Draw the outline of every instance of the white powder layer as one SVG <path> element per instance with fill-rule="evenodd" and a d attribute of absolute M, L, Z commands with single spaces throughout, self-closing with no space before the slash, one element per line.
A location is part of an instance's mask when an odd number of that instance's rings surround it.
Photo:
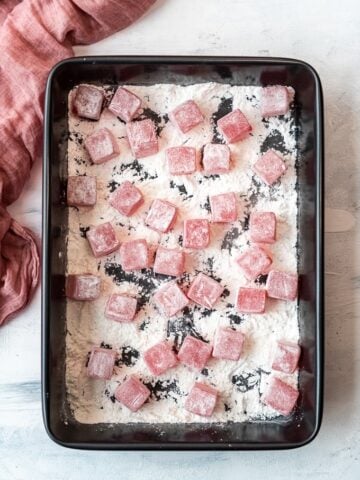
<path fill-rule="evenodd" d="M 97 177 L 97 202 L 94 208 L 70 208 L 67 257 L 69 274 L 87 273 L 100 274 L 102 281 L 102 295 L 94 302 L 67 301 L 66 377 L 68 398 L 77 421 L 87 423 L 110 422 L 120 423 L 132 422 L 170 423 L 243 421 L 276 417 L 278 413 L 261 403 L 261 395 L 271 375 L 271 365 L 276 340 L 283 339 L 298 342 L 299 334 L 296 302 L 285 302 L 268 299 L 265 315 L 240 315 L 234 307 L 238 288 L 248 284 L 234 259 L 249 246 L 246 218 L 251 210 L 274 211 L 277 217 L 277 242 L 271 247 L 274 269 L 297 272 L 297 204 L 295 160 L 297 155 L 292 113 L 262 121 L 259 107 L 260 87 L 233 86 L 215 83 L 205 83 L 186 86 L 167 84 L 127 87 L 142 99 L 145 117 L 151 110 L 158 113 L 161 128 L 158 154 L 134 162 L 126 137 L 125 125 L 105 108 L 99 122 L 86 121 L 69 114 L 68 175 L 92 175 Z M 186 275 L 179 281 L 186 288 L 199 270 L 221 280 L 226 292 L 212 311 L 191 305 L 187 312 L 169 320 L 159 313 L 149 297 L 149 284 L 156 287 L 168 280 L 149 271 L 121 277 L 118 252 L 96 260 L 79 228 L 111 221 L 121 241 L 144 238 L 152 245 L 177 246 L 181 240 L 183 220 L 187 218 L 209 218 L 208 195 L 235 191 L 239 200 L 239 220 L 233 224 L 211 224 L 211 245 L 202 251 L 186 250 Z M 213 114 L 218 111 L 220 103 L 232 103 L 232 109 L 240 108 L 254 129 L 246 140 L 231 145 L 232 166 L 231 173 L 205 177 L 201 172 L 188 176 L 170 177 L 165 164 L 165 149 L 170 146 L 189 145 L 199 149 L 213 140 L 214 130 Z M 211 342 L 217 326 L 231 326 L 242 331 L 246 336 L 244 351 L 239 362 L 211 359 L 203 373 L 196 373 L 181 364 L 157 378 L 150 375 L 142 357 L 143 352 L 152 345 L 167 338 L 180 344 L 186 332 L 194 332 Z M 252 167 L 266 138 L 278 138 L 280 134 L 287 170 L 280 182 L 269 188 L 253 174 Z M 119 141 L 120 156 L 102 165 L 92 165 L 83 147 L 84 137 L 101 127 L 108 127 Z M 136 414 L 113 400 L 114 389 L 130 374 L 136 374 L 154 390 L 151 398 Z M 119 352 L 120 362 L 115 368 L 111 381 L 92 380 L 86 376 L 87 355 L 93 345 L 99 345 L 103 342 Z M 211 418 L 203 418 L 187 412 L 184 407 L 186 396 L 195 381 L 204 381 L 220 391 L 217 406 Z M 164 198 L 178 206 L 178 218 L 174 229 L 169 234 L 159 234 L 144 226 L 144 219 L 153 198 Z M 121 215 L 108 204 L 111 190 L 125 180 L 130 180 L 141 189 L 145 199 L 144 205 L 129 219 Z M 115 292 L 136 295 L 143 303 L 133 324 L 119 323 L 104 318 L 105 302 L 110 294 Z M 192 98 L 199 106 L 205 117 L 206 121 L 186 134 L 180 134 L 165 115 L 178 105 Z M 291 375 L 275 374 L 291 385 L 297 385 L 297 373 Z M 126 354 L 133 356 L 129 361 L 120 361 Z"/>

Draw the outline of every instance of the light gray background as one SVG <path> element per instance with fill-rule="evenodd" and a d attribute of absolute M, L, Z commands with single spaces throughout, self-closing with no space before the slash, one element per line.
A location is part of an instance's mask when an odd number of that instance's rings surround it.
<path fill-rule="evenodd" d="M 65 449 L 54 444 L 47 437 L 42 424 L 40 398 L 40 307 L 39 290 L 32 304 L 19 317 L 0 329 L 0 480 L 27 479 L 46 480 L 101 478 L 146 479 L 224 479 L 236 477 L 275 480 L 300 478 L 317 479 L 360 479 L 360 417 L 359 408 L 360 328 L 359 324 L 360 304 L 359 193 L 360 167 L 360 11 L 356 0 L 199 0 L 162 0 L 143 18 L 131 27 L 96 45 L 75 49 L 78 55 L 103 54 L 147 54 L 252 55 L 294 57 L 307 61 L 317 69 L 324 87 L 326 111 L 326 343 L 327 350 L 324 422 L 319 435 L 313 443 L 299 450 L 276 452 L 193 453 L 175 452 L 126 453 L 86 452 Z M 41 164 L 37 163 L 22 198 L 10 209 L 17 219 L 40 234 Z"/>

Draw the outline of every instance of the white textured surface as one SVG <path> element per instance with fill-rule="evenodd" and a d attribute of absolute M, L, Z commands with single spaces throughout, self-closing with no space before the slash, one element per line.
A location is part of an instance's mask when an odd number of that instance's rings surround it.
<path fill-rule="evenodd" d="M 322 429 L 313 443 L 297 451 L 269 452 L 186 452 L 112 452 L 85 452 L 62 449 L 48 439 L 42 425 L 40 405 L 40 311 L 39 292 L 29 308 L 0 331 L 0 480 L 49 479 L 56 480 L 119 477 L 129 480 L 156 478 L 160 480 L 190 478 L 204 479 L 233 478 L 234 473 L 256 480 L 266 478 L 273 480 L 305 478 L 358 480 L 360 467 L 360 388 L 359 384 L 360 356 L 360 299 L 360 229 L 359 225 L 360 143 L 360 66 L 359 9 L 357 0 L 347 0 L 341 3 L 334 0 L 291 2 L 283 0 L 221 0 L 163 0 L 140 21 L 128 29 L 94 46 L 76 49 L 79 54 L 166 54 L 266 55 L 296 57 L 309 62 L 319 71 L 324 88 L 326 111 L 326 202 L 330 215 L 332 209 L 343 210 L 355 218 L 354 228 L 349 222 L 344 232 L 342 220 L 334 226 L 335 214 L 326 237 L 326 339 L 327 353 L 326 364 L 325 409 Z M 40 166 L 38 162 L 22 198 L 10 209 L 20 221 L 40 232 Z"/>

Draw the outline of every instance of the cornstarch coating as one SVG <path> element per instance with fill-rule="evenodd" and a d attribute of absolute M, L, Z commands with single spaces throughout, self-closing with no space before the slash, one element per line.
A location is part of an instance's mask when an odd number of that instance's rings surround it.
<path fill-rule="evenodd" d="M 137 119 L 153 119 L 159 136 L 159 153 L 135 161 L 127 142 L 124 123 L 105 108 L 98 123 L 74 117 L 69 107 L 68 176 L 89 175 L 97 178 L 97 204 L 93 207 L 69 208 L 67 259 L 67 274 L 92 273 L 102 278 L 102 293 L 97 300 L 90 302 L 67 301 L 66 376 L 68 398 L 75 418 L 82 423 L 114 422 L 176 423 L 201 422 L 241 422 L 275 417 L 279 415 L 260 401 L 260 396 L 269 381 L 276 340 L 284 339 L 296 343 L 299 338 L 297 303 L 268 299 L 265 315 L 239 314 L 234 307 L 239 286 L 251 286 L 242 273 L 235 260 L 250 243 L 248 228 L 249 213 L 254 210 L 275 212 L 277 219 L 277 241 L 268 247 L 273 257 L 273 269 L 297 273 L 297 257 L 296 124 L 292 110 L 284 116 L 261 119 L 259 102 L 261 88 L 212 83 L 188 85 L 160 84 L 149 86 L 125 86 L 142 99 L 143 112 Z M 185 274 L 176 279 L 185 291 L 196 275 L 201 272 L 219 281 L 224 288 L 222 296 L 212 311 L 191 303 L 175 317 L 168 319 L 157 310 L 152 299 L 159 286 L 173 278 L 154 273 L 152 269 L 135 272 L 124 272 L 119 264 L 119 252 L 98 259 L 93 256 L 85 235 L 89 227 L 111 221 L 121 242 L 144 238 L 154 247 L 159 244 L 171 248 L 182 246 L 182 226 L 184 219 L 199 218 L 211 219 L 209 196 L 235 191 L 239 205 L 239 220 L 226 224 L 211 224 L 211 239 L 209 247 L 203 250 L 186 250 Z M 166 339 L 173 342 L 177 351 L 187 334 L 207 342 L 212 341 L 217 326 L 234 327 L 246 335 L 240 361 L 231 361 L 212 358 L 201 373 L 197 373 L 180 364 L 159 377 L 152 376 L 143 360 L 143 352 L 153 345 Z M 216 121 L 237 107 L 243 112 L 254 129 L 247 139 L 230 145 L 232 161 L 230 173 L 207 175 L 200 171 L 190 175 L 170 176 L 166 165 L 165 148 L 177 146 L 193 146 L 199 151 L 207 143 L 225 143 L 216 128 Z M 84 148 L 84 141 L 89 134 L 105 126 L 113 133 L 119 144 L 120 156 L 101 165 L 92 165 Z M 131 374 L 137 375 L 151 391 L 150 400 L 134 414 L 115 400 L 114 390 Z M 197 416 L 184 408 L 187 396 L 195 382 L 203 382 L 215 388 L 219 394 L 214 414 L 208 418 Z M 92 346 L 114 349 L 119 354 L 111 381 L 94 380 L 86 376 L 86 365 Z M 161 234 L 145 226 L 144 219 L 154 198 L 166 200 L 178 207 L 178 216 L 174 227 L 169 233 Z M 141 190 L 145 201 L 132 217 L 125 217 L 109 205 L 110 194 L 125 180 L 132 182 Z M 269 187 L 254 174 L 252 167 L 260 154 L 265 152 L 271 147 L 283 157 L 287 170 L 278 183 Z M 113 292 L 137 297 L 139 310 L 133 323 L 119 323 L 104 317 L 105 302 Z M 188 99 L 195 100 L 206 120 L 184 135 L 169 121 L 168 113 Z M 277 372 L 276 376 L 297 387 L 298 373 L 287 375 Z M 106 98 L 110 98 L 115 88 L 104 87 Z M 265 285 L 266 277 L 262 276 L 257 282 Z"/>

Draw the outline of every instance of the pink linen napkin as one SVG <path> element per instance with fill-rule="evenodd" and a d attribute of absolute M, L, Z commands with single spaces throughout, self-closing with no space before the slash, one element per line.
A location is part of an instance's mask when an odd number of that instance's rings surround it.
<path fill-rule="evenodd" d="M 131 24 L 153 4 L 156 0 L 22 0 L 1 0 L 0 5 L 0 49 L 1 53 L 0 74 L 0 235 L 0 325 L 25 306 L 31 298 L 38 283 L 40 270 L 39 254 L 33 234 L 10 217 L 6 208 L 18 198 L 28 177 L 32 164 L 41 154 L 44 89 L 49 71 L 59 61 L 73 55 L 72 45 L 93 43 Z"/>

